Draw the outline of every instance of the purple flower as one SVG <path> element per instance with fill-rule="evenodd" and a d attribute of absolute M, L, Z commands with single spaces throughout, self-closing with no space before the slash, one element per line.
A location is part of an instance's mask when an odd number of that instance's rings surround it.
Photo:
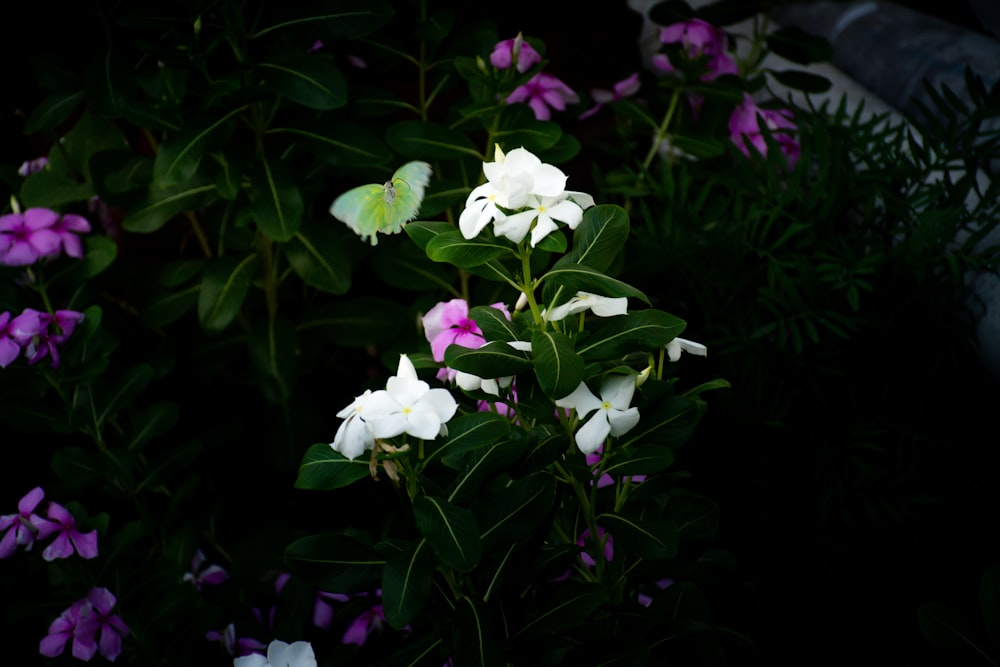
<path fill-rule="evenodd" d="M 30 364 L 34 364 L 47 356 L 51 356 L 53 368 L 58 368 L 60 364 L 58 346 L 64 344 L 84 317 L 83 313 L 70 310 L 59 310 L 51 314 L 28 308 L 8 324 L 8 335 L 16 341 L 23 348 Z"/>
<path fill-rule="evenodd" d="M 789 169 L 794 168 L 802 150 L 792 134 L 798 129 L 792 119 L 792 111 L 785 109 L 778 110 L 760 109 L 749 95 L 745 93 L 743 102 L 734 109 L 729 120 L 730 139 L 745 155 L 750 156 L 750 151 L 743 137 L 749 140 L 752 146 L 762 155 L 767 155 L 767 145 L 759 125 L 761 121 L 770 131 L 787 161 Z"/>
<path fill-rule="evenodd" d="M 554 76 L 540 71 L 529 81 L 515 89 L 506 99 L 506 103 L 510 104 L 527 102 L 538 120 L 549 120 L 551 116 L 550 107 L 560 111 L 565 110 L 567 103 L 579 103 L 579 96 L 564 83 Z"/>
<path fill-rule="evenodd" d="M 83 257 L 82 243 L 78 234 L 91 232 L 91 225 L 86 219 L 79 215 L 73 214 L 63 215 L 50 227 L 59 237 L 62 248 L 67 255 L 78 259 Z"/>
<path fill-rule="evenodd" d="M 43 559 L 50 562 L 54 560 L 67 558 L 75 552 L 85 559 L 92 559 L 98 555 L 97 530 L 95 529 L 87 533 L 80 533 L 77 529 L 76 521 L 72 514 L 61 505 L 54 502 L 50 502 L 47 514 L 48 518 L 54 520 L 59 526 L 57 537 L 46 547 L 42 554 Z"/>
<path fill-rule="evenodd" d="M 593 467 L 600 462 L 602 457 L 603 445 L 601 445 L 596 451 L 585 456 L 586 465 Z M 602 488 L 614 484 L 615 480 L 610 474 L 605 473 L 597 480 L 597 487 Z M 627 478 L 636 483 L 646 480 L 646 475 L 635 475 Z"/>
<path fill-rule="evenodd" d="M 58 214 L 48 209 L 38 208 L 31 208 L 22 213 L 14 213 L 0 216 L 0 264 L 15 266 L 31 265 L 40 258 L 58 253 L 61 243 L 61 236 L 52 228 L 58 220 Z"/>
<path fill-rule="evenodd" d="M 383 607 L 380 603 L 370 608 L 354 619 L 345 632 L 342 639 L 342 644 L 354 644 L 360 647 L 363 646 L 370 634 L 375 631 L 381 631 L 384 625 L 385 617 Z"/>
<path fill-rule="evenodd" d="M 606 561 L 612 561 L 614 552 L 613 545 L 613 539 L 602 527 L 598 526 L 598 542 L 603 545 L 603 556 Z M 587 550 L 585 546 L 590 535 L 589 529 L 585 529 L 581 534 L 577 542 L 578 546 L 584 549 L 580 554 L 581 561 L 588 567 L 593 567 L 595 564 L 595 560 Z"/>
<path fill-rule="evenodd" d="M 206 558 L 202 550 L 200 548 L 196 550 L 191 562 L 191 571 L 185 574 L 181 580 L 191 582 L 200 593 L 203 585 L 216 586 L 221 584 L 229 578 L 227 571 L 220 566 L 216 565 L 210 565 L 205 568 Z"/>
<path fill-rule="evenodd" d="M 5 368 L 19 356 L 21 350 L 21 346 L 11 333 L 9 324 L 11 319 L 10 311 L 0 312 L 0 368 Z"/>
<path fill-rule="evenodd" d="M 0 559 L 10 557 L 18 546 L 24 546 L 26 551 L 30 550 L 35 540 L 43 540 L 58 530 L 60 526 L 56 523 L 43 518 L 33 512 L 44 497 L 44 490 L 40 487 L 35 487 L 18 501 L 18 513 L 0 516 L 0 531 L 6 531 L 0 542 Z"/>
<path fill-rule="evenodd" d="M 496 44 L 490 56 L 490 62 L 496 69 L 507 69 L 516 63 L 516 69 L 522 73 L 526 72 L 533 66 L 541 61 L 541 56 L 531 45 L 524 41 L 520 32 L 516 38 L 503 40 Z"/>
<path fill-rule="evenodd" d="M 724 31 L 700 19 L 693 19 L 688 21 L 672 24 L 661 29 L 659 37 L 661 44 L 681 44 L 686 58 L 693 60 L 703 56 L 707 56 L 706 70 L 699 78 L 705 82 L 724 74 L 738 74 L 736 63 L 725 52 L 728 46 L 728 37 Z M 664 71 L 674 71 L 675 67 L 665 54 L 657 54 L 653 59 L 653 64 Z"/>
<path fill-rule="evenodd" d="M 624 79 L 615 83 L 611 90 L 597 88 L 591 89 L 591 96 L 595 102 L 595 105 L 585 112 L 578 117 L 583 120 L 595 114 L 601 109 L 603 105 L 635 95 L 638 91 L 640 87 L 639 73 L 637 72 Z"/>
<path fill-rule="evenodd" d="M 206 633 L 205 638 L 210 641 L 220 641 L 230 656 L 239 657 L 256 653 L 262 654 L 266 647 L 263 643 L 253 638 L 237 638 L 234 624 L 230 623 L 221 632 L 213 630 Z"/>
<path fill-rule="evenodd" d="M 430 344 L 433 360 L 443 363 L 445 350 L 453 344 L 472 349 L 477 349 L 485 345 L 485 340 L 480 329 L 470 317 L 468 304 L 465 300 L 456 298 L 446 302 L 440 302 L 425 314 L 421 320 L 425 336 Z M 447 368 L 443 368 L 437 373 L 438 380 L 451 381 L 455 376 L 455 371 Z M 509 320 L 511 316 L 504 303 L 497 302 L 491 306 L 501 310 Z"/>
<path fill-rule="evenodd" d="M 331 593 L 324 591 L 317 591 L 314 598 L 314 604 L 312 621 L 315 626 L 324 630 L 329 630 L 332 624 L 334 614 L 333 607 L 328 600 L 340 602 L 346 602 L 350 599 L 348 595 L 335 593 Z"/>
<path fill-rule="evenodd" d="M 26 161 L 19 166 L 18 174 L 25 177 L 44 170 L 48 164 L 48 157 L 42 156 L 34 159 Z"/>
<path fill-rule="evenodd" d="M 637 593 L 637 600 L 639 604 L 645 607 L 649 607 L 653 601 L 653 597 L 643 593 Z M 664 578 L 655 582 L 656 587 L 660 590 L 664 590 L 676 582 L 670 578 Z"/>
<path fill-rule="evenodd" d="M 87 597 L 76 602 L 61 614 L 50 626 L 48 635 L 41 640 L 39 647 L 40 653 L 48 657 L 55 657 L 61 654 L 70 638 L 73 638 L 72 651 L 73 656 L 88 662 L 98 650 L 102 656 L 113 663 L 122 652 L 121 640 L 131 632 L 128 627 L 117 614 L 111 614 L 117 599 L 107 588 L 91 588 Z"/>

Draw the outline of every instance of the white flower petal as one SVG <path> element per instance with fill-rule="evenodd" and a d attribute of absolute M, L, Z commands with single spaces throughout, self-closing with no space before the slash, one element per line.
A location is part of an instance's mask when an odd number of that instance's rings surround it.
<path fill-rule="evenodd" d="M 591 309 L 594 314 L 603 317 L 607 317 L 627 314 L 627 297 L 607 298 L 609 297 L 597 297 L 591 305 Z"/>
<path fill-rule="evenodd" d="M 426 440 L 430 440 L 436 438 L 439 433 L 441 425 L 441 420 L 431 408 L 424 410 L 413 410 L 407 415 L 405 432 L 412 436 Z"/>
<path fill-rule="evenodd" d="M 532 209 L 508 216 L 502 220 L 497 220 L 494 224 L 494 233 L 498 236 L 506 237 L 515 243 L 520 243 L 528 233 L 532 222 L 538 213 Z"/>
<path fill-rule="evenodd" d="M 273 640 L 268 647 L 267 654 L 267 662 L 273 667 L 316 667 L 317 663 L 314 652 L 310 643 L 303 641 L 297 641 L 290 645 L 279 640 Z"/>
<path fill-rule="evenodd" d="M 635 386 L 635 376 L 631 375 L 608 375 L 602 383 L 600 391 L 602 399 L 613 407 L 620 410 L 624 410 L 628 408 L 633 397 Z"/>
<path fill-rule="evenodd" d="M 570 394 L 562 398 L 555 401 L 555 405 L 558 407 L 575 409 L 580 418 L 583 418 L 592 411 L 602 407 L 602 401 L 595 396 L 583 381 L 575 390 Z"/>
<path fill-rule="evenodd" d="M 535 226 L 531 231 L 531 246 L 534 247 L 546 237 L 550 234 L 558 229 L 558 225 L 548 215 L 539 215 Z"/>
<path fill-rule="evenodd" d="M 610 431 L 610 425 L 603 410 L 598 410 L 582 427 L 578 429 L 574 436 L 578 448 L 585 454 L 592 454 L 601 446 L 606 439 Z"/>
<path fill-rule="evenodd" d="M 639 422 L 640 416 L 637 408 L 633 407 L 626 410 L 612 410 L 608 411 L 608 420 L 610 427 L 610 434 L 616 437 L 621 436 L 636 426 Z"/>

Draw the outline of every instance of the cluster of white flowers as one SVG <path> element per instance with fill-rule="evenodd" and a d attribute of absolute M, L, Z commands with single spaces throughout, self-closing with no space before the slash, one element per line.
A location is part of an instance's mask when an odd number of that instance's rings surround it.
<path fill-rule="evenodd" d="M 494 233 L 519 244 L 530 234 L 530 243 L 532 247 L 558 228 L 558 221 L 574 230 L 582 220 L 583 210 L 594 205 L 594 198 L 585 193 L 565 190 L 567 176 L 555 166 L 543 163 L 539 158 L 524 148 L 516 148 L 505 155 L 498 144 L 495 149 L 495 161 L 484 163 L 483 168 L 487 181 L 471 191 L 459 220 L 459 228 L 466 239 L 473 239 L 490 223 L 494 223 Z"/>
<path fill-rule="evenodd" d="M 405 433 L 421 439 L 432 439 L 447 432 L 445 425 L 457 411 L 457 402 L 448 390 L 441 388 L 431 389 L 427 383 L 419 379 L 412 363 L 406 355 L 401 355 L 396 375 L 389 378 L 385 389 L 376 391 L 367 390 L 336 415 L 344 419 L 330 446 L 351 460 L 374 447 L 375 439 L 391 438 Z"/>

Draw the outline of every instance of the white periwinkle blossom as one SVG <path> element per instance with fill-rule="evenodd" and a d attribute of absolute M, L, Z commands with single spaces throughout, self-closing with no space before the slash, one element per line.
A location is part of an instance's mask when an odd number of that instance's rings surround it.
<path fill-rule="evenodd" d="M 372 392 L 367 390 L 349 405 L 337 413 L 338 417 L 344 418 L 330 447 L 352 460 L 367 450 L 373 449 L 375 440 L 394 437 L 405 433 L 421 439 L 432 439 L 446 432 L 445 423 L 451 419 L 457 410 L 457 403 L 448 390 L 441 388 L 431 389 L 427 383 L 419 379 L 412 363 L 404 353 L 400 358 L 396 375 L 389 378 L 385 389 Z"/>
<path fill-rule="evenodd" d="M 707 356 L 707 347 L 702 344 L 682 338 L 676 337 L 665 346 L 670 362 L 677 362 L 681 355 L 682 351 L 699 356 Z"/>
<path fill-rule="evenodd" d="M 627 314 L 627 297 L 607 297 L 579 290 L 577 294 L 564 303 L 552 309 L 545 316 L 545 320 L 554 322 L 589 309 L 596 315 L 600 317 L 607 317 Z"/>
<path fill-rule="evenodd" d="M 497 144 L 494 162 L 483 163 L 483 169 L 487 182 L 475 188 L 469 195 L 459 221 L 459 227 L 465 239 L 473 239 L 492 221 L 495 233 L 519 244 L 531 232 L 531 246 L 535 245 L 557 228 L 556 221 L 575 229 L 582 219 L 583 209 L 593 205 L 593 198 L 584 193 L 564 190 L 568 176 L 555 166 L 543 163 L 538 157 L 522 147 L 505 154 Z"/>
<path fill-rule="evenodd" d="M 631 375 L 610 375 L 603 380 L 600 391 L 601 397 L 597 399 L 583 381 L 570 395 L 555 401 L 557 407 L 574 409 L 582 420 L 593 411 L 597 411 L 584 425 L 577 430 L 574 437 L 578 448 L 585 454 L 592 454 L 601 446 L 609 435 L 617 437 L 623 435 L 638 424 L 640 416 L 637 407 L 629 407 L 636 387 L 636 377 Z"/>
<path fill-rule="evenodd" d="M 317 667 L 317 661 L 311 643 L 304 641 L 298 641 L 291 644 L 275 639 L 269 644 L 266 657 L 259 654 L 253 654 L 235 658 L 233 662 L 234 667 Z"/>

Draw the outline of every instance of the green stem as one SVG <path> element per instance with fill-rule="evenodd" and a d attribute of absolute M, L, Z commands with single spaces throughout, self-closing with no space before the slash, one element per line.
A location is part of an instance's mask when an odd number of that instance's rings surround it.
<path fill-rule="evenodd" d="M 681 89 L 675 89 L 673 93 L 666 113 L 654 137 L 654 140 L 642 164 L 642 168 L 639 177 L 640 182 L 657 154 L 661 143 L 668 136 L 668 130 L 677 106 L 681 93 Z"/>
<path fill-rule="evenodd" d="M 535 285 L 531 276 L 530 261 L 531 250 L 526 240 L 521 242 L 518 249 L 522 262 L 522 284 L 520 288 L 525 295 L 527 302 L 532 313 L 535 324 L 544 328 L 544 321 L 534 296 Z"/>

